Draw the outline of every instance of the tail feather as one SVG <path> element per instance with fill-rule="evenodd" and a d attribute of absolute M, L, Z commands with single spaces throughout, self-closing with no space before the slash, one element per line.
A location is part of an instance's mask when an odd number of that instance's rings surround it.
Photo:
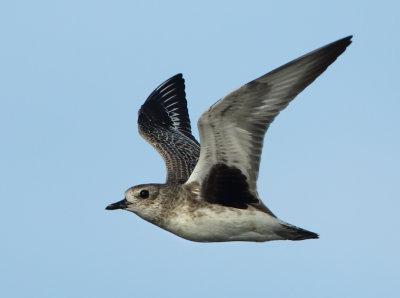
<path fill-rule="evenodd" d="M 299 240 L 314 239 L 318 239 L 319 235 L 315 233 L 297 227 L 286 223 L 280 225 L 280 229 L 274 232 L 278 235 L 284 238 L 284 239 L 296 241 Z"/>

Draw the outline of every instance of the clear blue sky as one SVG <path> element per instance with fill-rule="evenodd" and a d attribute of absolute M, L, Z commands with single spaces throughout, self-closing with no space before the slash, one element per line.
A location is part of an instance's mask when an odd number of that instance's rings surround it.
<path fill-rule="evenodd" d="M 3 1 L 0 5 L 0 198 L 0 297 L 387 297 L 399 297 L 400 121 L 399 70 L 400 66 L 399 5 L 394 1 L 178 1 Z M 201 113 L 217 100 L 235 88 L 307 52 L 350 34 L 354 34 L 353 43 L 341 57 L 276 119 L 266 137 L 260 170 L 259 191 L 264 202 L 282 219 L 320 234 L 321 239 L 296 242 L 198 244 L 181 239 L 154 226 L 127 212 L 103 210 L 106 205 L 122 199 L 125 189 L 136 184 L 165 181 L 165 170 L 161 158 L 137 133 L 137 111 L 148 95 L 160 82 L 181 71 L 184 75 L 194 133 L 198 137 L 196 122 Z"/>

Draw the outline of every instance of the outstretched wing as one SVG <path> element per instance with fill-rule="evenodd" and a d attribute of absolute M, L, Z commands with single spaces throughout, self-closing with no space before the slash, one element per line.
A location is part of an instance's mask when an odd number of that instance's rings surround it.
<path fill-rule="evenodd" d="M 270 72 L 230 93 L 215 104 L 201 116 L 198 122 L 201 144 L 201 151 L 199 161 L 189 179 L 187 183 L 198 182 L 201 186 L 201 197 L 210 202 L 238 208 L 247 208 L 248 204 L 270 213 L 258 197 L 256 185 L 264 136 L 269 126 L 275 118 L 296 96 L 319 76 L 342 53 L 351 42 L 351 36 L 349 36 L 309 53 Z"/>
<path fill-rule="evenodd" d="M 195 166 L 199 157 L 200 149 L 199 144 L 191 132 L 191 126 L 187 108 L 187 102 L 185 96 L 185 89 L 184 80 L 181 74 L 177 74 L 163 83 L 154 90 L 142 106 L 138 113 L 138 126 L 140 135 L 154 147 L 162 157 L 167 167 L 167 174 L 166 183 L 183 183 L 187 181 Z"/>

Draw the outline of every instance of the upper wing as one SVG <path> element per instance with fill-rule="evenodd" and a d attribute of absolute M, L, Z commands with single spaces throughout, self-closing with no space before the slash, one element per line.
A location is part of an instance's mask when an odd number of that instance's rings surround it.
<path fill-rule="evenodd" d="M 258 176 L 260 159 L 264 136 L 269 126 L 277 115 L 304 89 L 311 83 L 342 53 L 351 42 L 351 36 L 349 36 L 309 53 L 270 72 L 230 93 L 207 110 L 200 118 L 198 122 L 201 144 L 201 149 L 199 161 L 189 179 L 187 183 L 196 182 L 200 184 L 202 198 L 210 202 L 240 208 L 247 208 L 247 203 L 268 212 L 266 208 L 259 199 L 256 186 Z"/>
<path fill-rule="evenodd" d="M 140 135 L 155 148 L 163 158 L 167 168 L 167 176 L 166 183 L 182 183 L 186 182 L 193 170 L 197 162 L 200 151 L 199 143 L 191 133 L 191 127 L 187 107 L 187 102 L 185 98 L 185 89 L 184 80 L 181 74 L 177 74 L 163 83 L 154 90 L 140 109 L 138 115 L 138 126 Z"/>

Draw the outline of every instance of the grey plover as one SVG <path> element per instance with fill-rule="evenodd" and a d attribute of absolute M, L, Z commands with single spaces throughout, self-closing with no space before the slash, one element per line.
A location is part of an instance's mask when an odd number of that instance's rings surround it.
<path fill-rule="evenodd" d="M 163 83 L 152 92 L 138 112 L 138 121 L 139 133 L 157 150 L 164 160 L 167 168 L 166 184 L 144 184 L 132 187 L 126 191 L 124 199 L 106 207 L 107 210 L 122 209 L 129 211 L 154 224 L 185 239 L 202 242 L 239 241 L 300 240 L 318 238 L 317 234 L 291 225 L 277 218 L 263 203 L 259 197 L 256 185 L 264 136 L 269 126 L 277 115 L 304 89 L 318 77 L 351 44 L 351 35 L 309 53 L 284 65 L 233 91 L 211 106 L 199 119 L 198 126 L 201 144 L 199 144 L 191 132 L 191 126 L 188 114 L 184 82 L 181 74 L 177 74 Z"/>

